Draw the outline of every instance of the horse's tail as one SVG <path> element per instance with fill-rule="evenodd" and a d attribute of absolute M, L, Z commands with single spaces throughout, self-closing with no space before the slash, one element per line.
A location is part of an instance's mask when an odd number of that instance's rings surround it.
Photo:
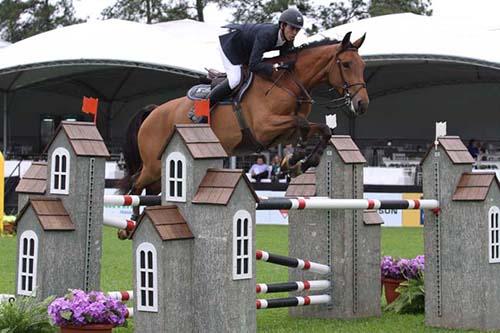
<path fill-rule="evenodd" d="M 126 133 L 125 145 L 122 148 L 126 168 L 124 177 L 120 180 L 119 187 L 120 193 L 125 194 L 129 192 L 132 188 L 134 175 L 142 168 L 142 162 L 139 151 L 137 137 L 139 129 L 143 122 L 158 105 L 151 104 L 146 106 L 139 110 L 134 117 L 130 121 Z"/>

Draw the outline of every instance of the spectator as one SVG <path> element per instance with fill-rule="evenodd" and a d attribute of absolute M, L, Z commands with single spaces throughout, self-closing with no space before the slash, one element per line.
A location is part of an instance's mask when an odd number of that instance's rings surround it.
<path fill-rule="evenodd" d="M 281 159 L 279 155 L 275 155 L 273 158 L 271 165 L 271 177 L 274 182 L 277 182 L 279 178 L 280 179 L 285 178 L 285 175 L 281 173 Z"/>
<path fill-rule="evenodd" d="M 269 168 L 267 164 L 265 162 L 263 157 L 259 156 L 256 161 L 256 163 L 252 165 L 249 171 L 250 174 L 252 178 L 254 178 L 258 183 L 261 179 L 265 178 L 269 178 Z"/>
<path fill-rule="evenodd" d="M 468 147 L 467 147 L 469 152 L 475 160 L 477 158 L 480 153 L 478 142 L 474 139 L 471 139 L 469 142 Z"/>
<path fill-rule="evenodd" d="M 284 156 L 291 155 L 294 153 L 294 149 L 292 144 L 287 144 L 284 149 Z"/>

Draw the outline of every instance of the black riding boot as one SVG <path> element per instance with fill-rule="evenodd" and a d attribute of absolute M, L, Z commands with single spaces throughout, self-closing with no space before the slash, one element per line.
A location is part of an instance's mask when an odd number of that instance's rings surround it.
<path fill-rule="evenodd" d="M 208 97 L 210 101 L 210 109 L 214 106 L 225 97 L 229 96 L 230 95 L 232 90 L 230 88 L 228 79 L 226 78 L 216 86 L 212 89 Z"/>

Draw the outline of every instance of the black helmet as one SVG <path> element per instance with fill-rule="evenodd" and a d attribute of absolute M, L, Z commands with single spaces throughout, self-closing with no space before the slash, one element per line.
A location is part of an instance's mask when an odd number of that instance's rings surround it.
<path fill-rule="evenodd" d="M 304 21 L 303 16 L 297 9 L 293 8 L 288 8 L 281 14 L 279 18 L 279 22 L 282 23 L 282 22 L 297 28 L 301 29 L 303 26 Z"/>

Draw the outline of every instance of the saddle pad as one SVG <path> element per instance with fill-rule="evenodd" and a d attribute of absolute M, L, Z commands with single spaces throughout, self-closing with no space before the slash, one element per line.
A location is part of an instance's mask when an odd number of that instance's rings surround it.
<path fill-rule="evenodd" d="M 187 93 L 187 97 L 191 100 L 202 100 L 207 99 L 210 93 L 211 89 L 209 84 L 201 84 L 193 86 L 189 89 Z"/>

